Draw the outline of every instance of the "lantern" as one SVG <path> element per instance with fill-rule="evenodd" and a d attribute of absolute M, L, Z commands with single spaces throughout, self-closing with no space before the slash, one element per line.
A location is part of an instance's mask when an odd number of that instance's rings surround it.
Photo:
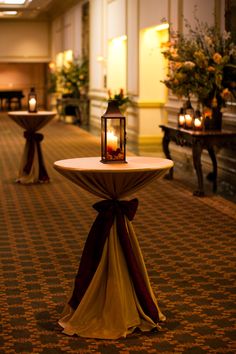
<path fill-rule="evenodd" d="M 34 88 L 32 88 L 31 87 L 30 92 L 28 95 L 28 112 L 32 113 L 36 113 L 37 111 L 37 96 Z"/>
<path fill-rule="evenodd" d="M 194 111 L 190 101 L 189 99 L 186 103 L 185 116 L 185 126 L 187 129 L 191 129 L 193 125 Z"/>
<path fill-rule="evenodd" d="M 193 124 L 193 125 L 194 130 L 200 130 L 200 132 L 203 128 L 203 118 L 201 113 L 199 109 L 197 109 L 195 113 Z"/>
<path fill-rule="evenodd" d="M 109 100 L 107 109 L 105 113 L 101 118 L 101 163 L 126 163 L 126 136 L 125 117 L 121 113 L 119 109 L 118 104 L 116 100 Z"/>
<path fill-rule="evenodd" d="M 183 106 L 181 109 L 180 107 L 180 110 L 178 114 L 178 127 L 183 128 L 184 128 L 185 124 L 185 114 Z"/>

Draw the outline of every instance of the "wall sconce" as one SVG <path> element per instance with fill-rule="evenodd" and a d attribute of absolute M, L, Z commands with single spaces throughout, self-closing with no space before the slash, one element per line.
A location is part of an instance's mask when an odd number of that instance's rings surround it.
<path fill-rule="evenodd" d="M 116 100 L 109 100 L 107 109 L 105 113 L 101 118 L 101 163 L 126 163 L 126 130 L 125 118 L 120 111 Z"/>
<path fill-rule="evenodd" d="M 127 36 L 125 35 L 123 35 L 119 37 L 112 38 L 112 41 L 114 45 L 120 45 L 120 43 L 127 40 Z"/>
<path fill-rule="evenodd" d="M 30 92 L 28 95 L 28 112 L 32 113 L 36 113 L 37 111 L 37 96 L 34 88 L 32 88 L 31 87 Z"/>
<path fill-rule="evenodd" d="M 155 31 L 160 31 L 169 29 L 169 23 L 168 23 L 165 21 L 163 21 L 159 26 L 158 24 L 155 28 Z"/>
<path fill-rule="evenodd" d="M 101 63 L 102 64 L 106 65 L 106 58 L 104 56 L 100 55 L 97 56 L 97 61 Z"/>

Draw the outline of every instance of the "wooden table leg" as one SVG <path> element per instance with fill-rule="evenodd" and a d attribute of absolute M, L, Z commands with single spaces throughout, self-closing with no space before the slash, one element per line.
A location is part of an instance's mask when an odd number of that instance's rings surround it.
<path fill-rule="evenodd" d="M 213 192 L 216 192 L 217 190 L 217 162 L 214 150 L 215 149 L 211 146 L 207 148 L 209 155 L 212 161 L 213 169 L 213 171 L 208 174 L 207 177 L 208 180 L 213 182 Z"/>
<path fill-rule="evenodd" d="M 201 162 L 202 145 L 201 145 L 200 141 L 197 140 L 193 142 L 192 151 L 193 161 L 194 167 L 196 171 L 198 182 L 198 190 L 197 190 L 193 192 L 193 195 L 198 196 L 204 196 L 204 191 L 203 178 Z"/>
<path fill-rule="evenodd" d="M 170 139 L 166 130 L 164 133 L 164 136 L 162 142 L 163 150 L 166 157 L 168 159 L 172 160 L 169 149 L 169 145 Z M 165 175 L 165 178 L 171 180 L 173 179 L 173 168 L 174 167 L 170 168 L 169 172 Z"/>

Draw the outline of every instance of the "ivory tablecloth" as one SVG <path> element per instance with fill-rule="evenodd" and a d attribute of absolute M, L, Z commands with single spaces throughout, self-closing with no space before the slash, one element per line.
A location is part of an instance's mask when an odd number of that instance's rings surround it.
<path fill-rule="evenodd" d="M 65 333 L 69 335 L 76 334 L 83 337 L 107 339 L 115 339 L 126 336 L 137 328 L 143 331 L 148 331 L 154 328 L 159 328 L 159 323 L 165 320 L 165 316 L 161 312 L 151 286 L 141 251 L 131 221 L 135 214 L 139 201 L 135 198 L 129 201 L 122 199 L 142 188 L 153 180 L 161 177 L 173 164 L 172 160 L 148 157 L 128 157 L 128 164 L 102 164 L 97 157 L 89 158 L 79 158 L 57 161 L 54 164 L 55 169 L 64 176 L 79 186 L 99 197 L 104 199 L 93 206 L 99 213 L 87 238 L 72 291 L 69 296 L 59 323 L 63 328 Z"/>
<path fill-rule="evenodd" d="M 41 142 L 43 139 L 43 134 L 36 132 L 39 130 L 51 121 L 56 114 L 55 112 L 47 111 L 40 111 L 36 113 L 30 113 L 26 111 L 13 111 L 8 113 L 9 117 L 13 120 L 20 126 L 25 129 L 24 134 L 26 141 L 23 153 L 20 164 L 18 175 L 17 182 L 24 184 L 28 184 L 41 182 L 49 182 L 49 177 L 47 173 L 43 157 L 41 146 Z"/>

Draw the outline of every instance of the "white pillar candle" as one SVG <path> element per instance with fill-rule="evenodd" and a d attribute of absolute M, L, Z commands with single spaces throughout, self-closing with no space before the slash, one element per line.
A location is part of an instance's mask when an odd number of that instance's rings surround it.
<path fill-rule="evenodd" d="M 118 147 L 118 139 L 116 135 L 115 136 L 113 131 L 108 131 L 107 134 L 107 150 L 110 151 L 116 151 Z"/>
<path fill-rule="evenodd" d="M 35 111 L 36 107 L 36 99 L 34 98 L 30 98 L 29 103 L 29 111 L 33 111 L 31 112 Z"/>
<path fill-rule="evenodd" d="M 201 126 L 201 120 L 199 118 L 195 118 L 194 121 L 194 125 L 196 128 L 200 128 Z"/>
<path fill-rule="evenodd" d="M 186 125 L 189 127 L 191 127 L 192 123 L 192 116 L 190 114 L 186 114 L 185 117 Z"/>
<path fill-rule="evenodd" d="M 184 125 L 185 121 L 185 116 L 181 114 L 180 116 L 179 114 L 179 125 L 182 126 Z"/>

